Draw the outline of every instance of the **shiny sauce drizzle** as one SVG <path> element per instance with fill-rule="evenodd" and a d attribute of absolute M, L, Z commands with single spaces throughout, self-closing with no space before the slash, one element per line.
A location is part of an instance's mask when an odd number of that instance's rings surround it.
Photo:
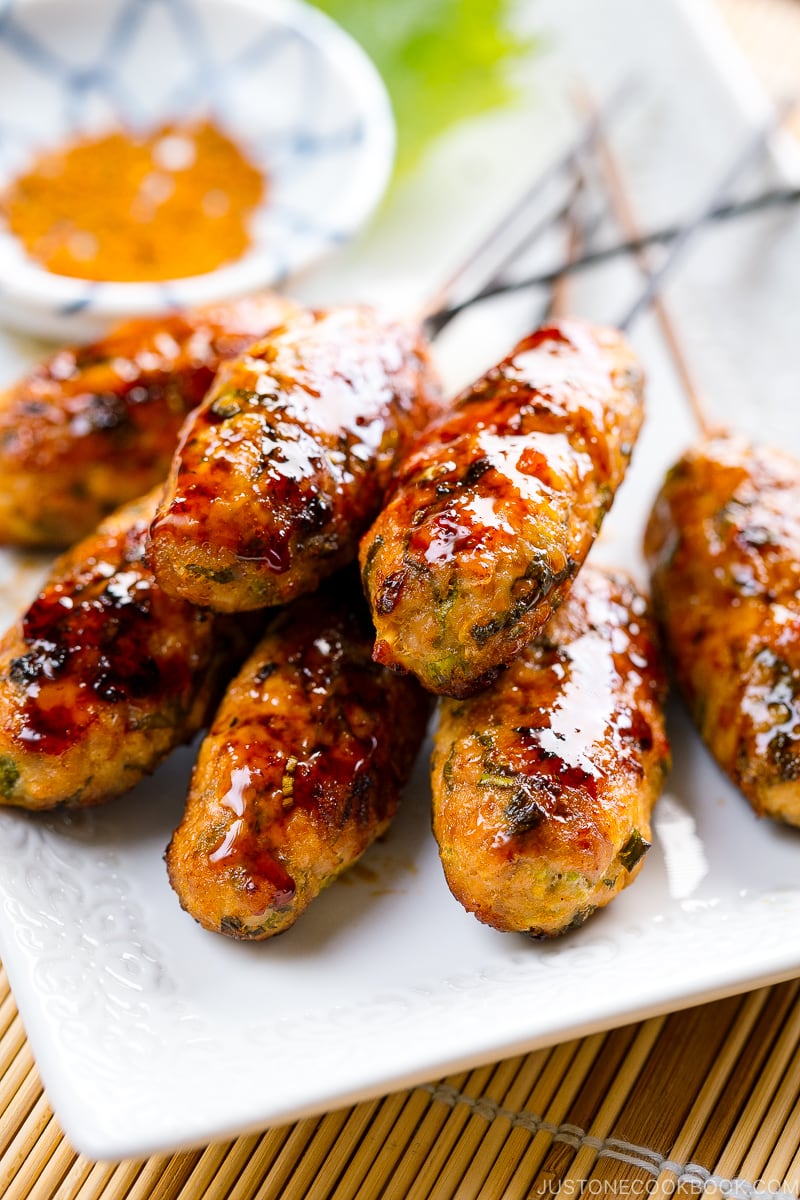
<path fill-rule="evenodd" d="M 195 414 L 182 451 L 176 493 L 167 511 L 161 511 L 155 526 L 158 536 L 193 537 L 234 553 L 239 561 L 256 563 L 278 576 L 292 566 L 294 545 L 310 537 L 330 536 L 332 544 L 362 528 L 374 513 L 389 482 L 393 462 L 425 419 L 432 398 L 419 395 L 425 368 L 404 327 L 375 318 L 367 310 L 347 309 L 306 314 L 275 331 L 221 371 L 206 403 Z M 241 506 L 251 519 L 246 522 L 229 520 L 228 511 Z M 266 503 L 253 506 L 253 493 Z"/>
<path fill-rule="evenodd" d="M 254 669 L 249 698 L 257 704 L 256 719 L 227 733 L 224 760 L 229 783 L 220 803 L 232 818 L 207 858 L 211 866 L 240 874 L 257 915 L 268 905 L 290 904 L 297 886 L 273 847 L 273 837 L 282 838 L 280 831 L 294 810 L 304 809 L 323 834 L 330 829 L 335 836 L 346 824 L 384 818 L 394 782 L 393 767 L 383 751 L 387 693 L 378 667 L 370 661 L 369 627 L 341 608 L 325 620 L 320 620 L 317 600 L 316 636 L 311 636 L 312 613 L 306 623 L 298 613 L 291 625 L 281 629 L 279 646 L 271 639 L 276 661 L 266 660 Z M 297 687 L 297 712 L 287 712 L 285 703 L 272 704 L 273 678 L 277 673 Z M 225 714 L 219 713 L 218 727 L 225 726 Z M 285 699 L 282 688 L 273 694 Z"/>
<path fill-rule="evenodd" d="M 167 662 L 157 662 L 152 653 L 152 609 L 156 584 L 142 562 L 146 526 L 135 526 L 126 538 L 122 562 L 93 559 L 82 577 L 49 585 L 40 592 L 22 619 L 22 634 L 28 649 L 11 662 L 9 676 L 23 691 L 24 699 L 16 735 L 29 749 L 57 756 L 70 748 L 96 718 L 97 702 L 112 705 L 127 701 L 142 700 L 157 693 L 162 698 L 185 690 L 190 682 L 190 667 L 175 655 Z M 112 546 L 108 547 L 110 560 L 114 557 Z"/>
<path fill-rule="evenodd" d="M 496 745 L 489 760 L 484 763 L 485 782 L 510 788 L 505 827 L 496 835 L 495 848 L 513 853 L 516 839 L 544 821 L 577 820 L 579 809 L 570 801 L 562 811 L 563 793 L 577 791 L 594 800 L 605 785 L 607 764 L 612 761 L 618 769 L 641 771 L 641 755 L 653 749 L 653 730 L 633 699 L 634 690 L 643 686 L 636 664 L 648 667 L 638 654 L 642 630 L 637 621 L 644 609 L 635 603 L 632 617 L 624 606 L 588 589 L 582 594 L 587 604 L 587 630 L 562 645 L 541 644 L 529 664 L 521 662 L 510 669 L 523 693 L 539 701 L 525 707 L 526 722 L 509 732 L 504 742 Z M 574 836 L 578 845 L 584 835 L 576 827 Z"/>
<path fill-rule="evenodd" d="M 233 817 L 225 832 L 223 839 L 208 855 L 209 863 L 224 870 L 238 869 L 244 877 L 243 891 L 253 901 L 256 912 L 262 911 L 267 906 L 259 903 L 259 883 L 268 885 L 270 903 L 280 908 L 291 903 L 296 891 L 295 883 L 266 840 L 257 836 L 248 825 L 248 796 L 258 782 L 249 766 L 232 766 L 228 788 L 220 800 L 221 807 L 230 811 Z M 237 760 L 235 747 L 230 747 L 232 762 Z M 244 752 L 248 757 L 252 748 L 245 745 Z"/>

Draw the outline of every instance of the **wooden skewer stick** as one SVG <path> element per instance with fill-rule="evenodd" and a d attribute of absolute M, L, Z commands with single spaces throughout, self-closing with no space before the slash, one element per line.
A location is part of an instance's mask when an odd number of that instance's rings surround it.
<path fill-rule="evenodd" d="M 598 161 L 605 180 L 613 212 L 624 235 L 633 242 L 640 242 L 639 248 L 634 251 L 634 257 L 643 275 L 649 280 L 653 273 L 649 251 L 641 242 L 642 234 L 621 166 L 602 128 L 596 140 Z M 706 437 L 713 431 L 706 404 L 693 374 L 666 303 L 661 293 L 652 297 L 652 306 L 695 419 L 702 434 Z M 591 97 L 582 93 L 579 99 L 582 107 L 594 113 L 595 105 Z"/>
<path fill-rule="evenodd" d="M 570 304 L 570 277 L 565 271 L 554 280 L 545 317 L 554 319 L 568 315 Z M 574 209 L 570 208 L 564 219 L 567 236 L 566 266 L 574 261 L 580 254 L 583 247 L 584 231 L 576 217 Z M 599 148 L 600 139 L 604 136 L 600 124 L 599 123 L 595 146 Z M 581 175 L 576 193 L 580 192 L 585 181 Z"/>
<path fill-rule="evenodd" d="M 471 272 L 477 271 L 482 261 L 492 254 L 501 254 L 484 274 L 483 287 L 498 285 L 503 272 L 523 248 L 530 246 L 549 229 L 564 219 L 574 200 L 573 190 L 556 210 L 538 218 L 531 228 L 527 223 L 527 214 L 539 199 L 548 185 L 575 168 L 582 154 L 592 147 L 602 125 L 614 116 L 631 94 L 630 85 L 624 85 L 613 93 L 605 104 L 596 107 L 566 151 L 540 173 L 479 243 L 437 289 L 424 305 L 418 316 L 426 325 L 430 334 L 439 333 L 456 313 L 474 302 L 479 293 L 475 291 L 457 306 L 453 302 L 453 293 Z M 514 228 L 524 220 L 519 232 L 514 235 Z"/>
<path fill-rule="evenodd" d="M 758 156 L 762 154 L 771 136 L 780 126 L 795 106 L 795 100 L 788 100 L 781 105 L 747 142 L 723 173 L 711 193 L 671 243 L 665 256 L 656 270 L 648 273 L 645 286 L 630 308 L 617 323 L 620 330 L 627 331 L 652 303 L 659 294 L 668 276 L 681 259 L 690 242 L 706 222 L 715 208 L 727 195 L 733 185 Z"/>
<path fill-rule="evenodd" d="M 500 294 L 538 287 L 549 287 L 558 279 L 605 263 L 616 258 L 637 253 L 653 245 L 669 243 L 682 233 L 683 223 L 672 223 L 606 247 L 586 251 L 571 261 L 565 261 L 549 269 L 518 279 L 497 279 L 488 283 L 464 303 L 455 305 L 435 317 L 450 320 L 465 307 Z M 800 202 L 800 188 L 784 187 L 771 189 L 740 201 L 728 201 L 715 206 L 708 215 L 708 222 L 724 221 L 776 208 L 790 207 Z"/>
<path fill-rule="evenodd" d="M 566 198 L 555 210 L 547 213 L 514 245 L 513 250 L 507 249 L 498 265 L 484 285 L 456 304 L 442 302 L 443 293 L 439 292 L 433 300 L 426 303 L 422 311 L 421 319 L 428 337 L 432 338 L 440 334 L 456 316 L 483 299 L 486 290 L 495 295 L 505 291 L 502 280 L 504 269 L 513 258 L 524 249 L 533 247 L 540 237 L 566 220 L 575 200 L 575 192 L 572 188 Z M 548 283 L 549 288 L 562 276 L 558 271 Z"/>
<path fill-rule="evenodd" d="M 556 319 L 568 315 L 570 303 L 569 298 L 570 290 L 569 277 L 565 274 L 555 281 L 547 314 L 548 318 Z M 566 220 L 568 235 L 567 255 L 569 259 L 576 256 L 580 252 L 581 240 L 581 233 L 578 222 L 569 214 Z"/>

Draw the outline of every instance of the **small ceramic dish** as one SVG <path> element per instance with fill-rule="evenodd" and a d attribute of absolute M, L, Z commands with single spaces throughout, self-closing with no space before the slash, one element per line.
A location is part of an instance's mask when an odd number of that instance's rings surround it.
<path fill-rule="evenodd" d="M 240 260 L 203 275 L 157 283 L 95 282 L 55 275 L 32 261 L 8 229 L 0 227 L 0 322 L 45 336 L 79 338 L 94 336 L 113 320 L 229 297 L 280 282 L 351 237 L 375 208 L 389 179 L 394 155 L 394 126 L 388 98 L 377 72 L 357 44 L 321 12 L 294 0 L 106 0 L 9 0 L 0 7 L 0 189 L 26 169 L 39 152 L 114 128 L 145 130 L 209 115 L 268 177 L 267 197 L 251 223 L 251 247 Z"/>

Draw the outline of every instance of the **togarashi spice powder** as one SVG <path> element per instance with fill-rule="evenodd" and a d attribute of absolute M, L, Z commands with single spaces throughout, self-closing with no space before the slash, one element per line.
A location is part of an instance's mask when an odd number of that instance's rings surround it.
<path fill-rule="evenodd" d="M 207 120 L 187 125 L 167 124 L 145 137 L 123 130 L 80 140 L 43 154 L 0 195 L 0 214 L 33 259 L 55 274 L 99 281 L 157 281 L 207 273 L 242 256 L 250 244 L 249 219 L 266 194 L 266 179 L 235 143 L 212 122 Z"/>

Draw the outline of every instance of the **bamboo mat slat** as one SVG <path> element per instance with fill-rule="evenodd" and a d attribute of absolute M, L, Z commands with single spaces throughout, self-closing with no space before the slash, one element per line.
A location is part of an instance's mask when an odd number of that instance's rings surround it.
<path fill-rule="evenodd" d="M 507 1060 L 422 1087 L 208 1149 L 118 1165 L 92 1164 L 73 1153 L 60 1134 L 32 1069 L 24 1077 L 34 1084 L 0 1163 L 0 1195 L 11 1200 L 187 1200 L 209 1196 L 226 1200 L 411 1198 L 415 1200 L 513 1200 L 551 1194 L 559 1183 L 567 1196 L 598 1183 L 649 1184 L 656 1194 L 669 1194 L 693 1161 L 708 1175 L 766 1180 L 772 1189 L 797 1187 L 798 1139 L 800 1135 L 800 1010 L 797 983 L 789 983 Z M 6 1036 L 17 1027 L 14 1019 L 7 1022 Z"/>
<path fill-rule="evenodd" d="M 769 994 L 766 989 L 760 989 L 745 998 L 728 1033 L 723 1047 L 717 1056 L 684 1120 L 682 1127 L 672 1144 L 671 1157 L 678 1163 L 689 1162 L 695 1154 L 704 1129 L 723 1104 L 729 1110 L 733 1072 L 752 1035 L 755 1024 L 765 1007 Z M 677 1182 L 678 1173 L 670 1167 L 664 1167 L 659 1176 L 659 1195 L 665 1196 Z"/>
<path fill-rule="evenodd" d="M 515 1179 L 530 1147 L 531 1139 L 530 1127 L 509 1117 L 512 1128 L 501 1155 L 495 1160 L 482 1191 L 490 1195 L 497 1189 L 497 1193 L 512 1200 L 516 1187 Z M 545 1113 L 550 1105 L 562 1079 L 576 1056 L 579 1044 L 573 1041 L 554 1048 L 549 1054 L 525 1104 L 518 1109 L 508 1109 L 512 1112 L 521 1112 L 527 1115 Z"/>
<path fill-rule="evenodd" d="M 609 1113 L 609 1105 L 627 1094 L 627 1079 L 632 1080 L 637 1074 L 643 1046 L 649 1046 L 657 1028 L 656 1022 L 636 1030 L 630 1026 L 609 1034 L 594 1066 L 581 1087 L 570 1110 L 570 1123 L 586 1132 L 594 1137 L 617 1113 Z M 577 1147 L 571 1142 L 554 1139 L 548 1148 L 537 1177 L 546 1187 L 551 1179 L 580 1176 L 582 1156 L 591 1164 L 596 1153 L 588 1147 Z"/>
<path fill-rule="evenodd" d="M 763 1146 L 774 1130 L 774 1117 L 772 1123 L 766 1120 L 771 1098 L 777 1090 L 793 1058 L 797 1053 L 800 1034 L 800 1005 L 795 1004 L 788 1013 L 775 1041 L 770 1054 L 762 1066 L 747 1099 L 747 1104 L 719 1159 L 719 1173 L 732 1174 L 739 1172 L 749 1152 L 751 1156 Z"/>
<path fill-rule="evenodd" d="M 606 1135 L 601 1131 L 611 1129 L 653 1046 L 663 1024 L 663 1018 L 645 1022 L 639 1027 L 629 1050 L 608 1082 L 601 1106 L 591 1120 L 580 1120 L 578 1105 L 562 1123 L 563 1127 L 548 1146 L 548 1154 L 543 1158 L 528 1156 L 522 1159 L 514 1177 L 515 1189 L 519 1195 L 529 1195 L 531 1191 L 545 1195 L 554 1191 L 557 1184 L 562 1183 L 566 1190 L 579 1190 L 580 1186 L 589 1176 L 597 1157 L 597 1142 L 602 1142 Z"/>
<path fill-rule="evenodd" d="M 766 1194 L 800 1195 L 800 983 L 792 982 L 534 1052 L 308 1120 L 199 1150 L 116 1164 L 94 1163 L 75 1153 L 64 1138 L 43 1091 L 4 972 L 0 966 L 0 1200 L 530 1200 L 562 1193 L 565 1197 L 694 1195 L 704 1186 L 722 1196 L 752 1197 L 756 1182 Z M 800 0 L 718 0 L 733 31 L 773 95 L 797 89 L 800 59 Z"/>

